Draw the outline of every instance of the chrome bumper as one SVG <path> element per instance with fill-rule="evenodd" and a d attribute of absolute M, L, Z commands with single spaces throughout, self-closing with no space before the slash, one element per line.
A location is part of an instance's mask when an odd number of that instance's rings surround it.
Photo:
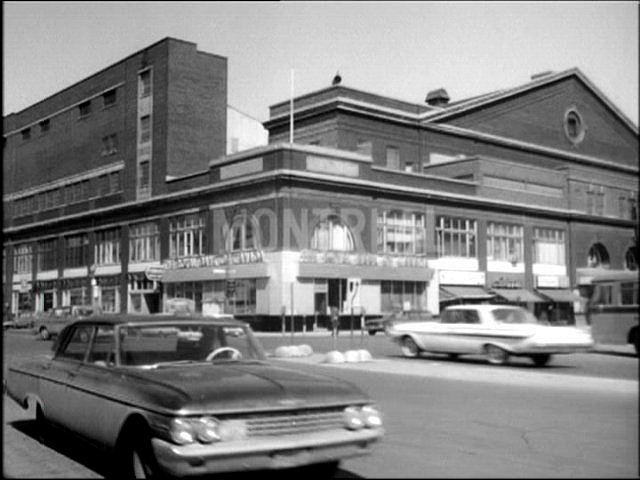
<path fill-rule="evenodd" d="M 331 462 L 371 453 L 373 444 L 383 436 L 383 428 L 354 431 L 343 429 L 308 435 L 297 435 L 221 442 L 206 445 L 198 444 L 179 446 L 158 438 L 152 438 L 152 445 L 158 464 L 164 472 L 176 476 L 186 476 L 235 471 L 292 468 L 317 463 Z"/>

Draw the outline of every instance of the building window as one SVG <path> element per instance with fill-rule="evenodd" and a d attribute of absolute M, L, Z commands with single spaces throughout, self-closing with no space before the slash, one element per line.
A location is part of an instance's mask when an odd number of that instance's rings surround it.
<path fill-rule="evenodd" d="M 114 133 L 103 137 L 102 140 L 102 147 L 101 156 L 108 156 L 117 153 L 118 149 L 118 143 L 117 134 Z"/>
<path fill-rule="evenodd" d="M 638 270 L 638 261 L 637 248 L 631 247 L 626 250 L 625 256 L 625 268 L 633 271 Z"/>
<path fill-rule="evenodd" d="M 563 230 L 540 228 L 533 228 L 532 253 L 533 263 L 556 265 L 565 265 L 565 233 Z"/>
<path fill-rule="evenodd" d="M 139 93 L 140 99 L 151 95 L 151 70 L 145 70 L 139 74 Z"/>
<path fill-rule="evenodd" d="M 23 244 L 22 245 L 18 245 L 14 248 L 13 265 L 14 273 L 19 274 L 32 274 L 32 245 Z"/>
<path fill-rule="evenodd" d="M 150 197 L 150 162 L 146 160 L 138 163 L 138 170 L 137 179 L 138 183 L 137 188 L 137 200 L 145 199 Z"/>
<path fill-rule="evenodd" d="M 57 237 L 52 239 L 44 240 L 38 242 L 37 250 L 38 248 L 37 257 L 37 267 L 38 271 L 56 270 L 58 267 L 58 241 Z"/>
<path fill-rule="evenodd" d="M 426 240 L 425 215 L 418 213 L 411 213 L 399 211 L 385 211 L 378 214 L 377 223 L 377 249 L 379 253 L 418 255 L 424 255 L 426 251 L 425 238 Z"/>
<path fill-rule="evenodd" d="M 385 313 L 407 310 L 416 310 L 423 311 L 427 310 L 426 282 L 396 281 L 381 281 L 381 311 Z"/>
<path fill-rule="evenodd" d="M 522 262 L 524 257 L 523 254 L 523 227 L 519 225 L 501 224 L 490 222 L 487 228 L 487 259 L 497 261 L 507 261 L 513 263 Z"/>
<path fill-rule="evenodd" d="M 118 287 L 101 287 L 100 296 L 100 306 L 103 312 L 108 313 L 119 313 L 119 296 Z"/>
<path fill-rule="evenodd" d="M 584 138 L 586 129 L 581 116 L 575 107 L 572 107 L 565 112 L 564 121 L 564 131 L 567 138 L 571 143 L 575 145 L 581 142 Z"/>
<path fill-rule="evenodd" d="M 357 153 L 370 157 L 372 156 L 372 142 L 367 140 L 359 140 L 356 149 Z"/>
<path fill-rule="evenodd" d="M 632 220 L 637 221 L 638 219 L 637 207 L 637 203 L 635 198 L 629 198 L 629 218 Z"/>
<path fill-rule="evenodd" d="M 252 314 L 256 312 L 256 297 L 257 283 L 256 279 L 237 279 L 232 281 L 227 291 L 228 313 L 235 314 Z"/>
<path fill-rule="evenodd" d="M 26 128 L 21 131 L 23 141 L 24 140 L 29 140 L 31 137 L 31 130 L 30 128 Z"/>
<path fill-rule="evenodd" d="M 415 172 L 415 166 L 413 162 L 405 162 L 404 169 L 405 172 L 409 172 L 410 173 Z"/>
<path fill-rule="evenodd" d="M 112 172 L 109 176 L 109 193 L 115 193 L 121 191 L 122 188 L 121 183 L 121 176 L 120 171 L 115 171 L 117 172 Z"/>
<path fill-rule="evenodd" d="M 143 144 L 149 142 L 151 138 L 151 115 L 146 115 L 140 118 L 140 138 L 139 143 Z"/>
<path fill-rule="evenodd" d="M 89 242 L 87 234 L 79 234 L 66 237 L 65 240 L 65 268 L 74 268 L 86 266 L 88 255 Z"/>
<path fill-rule="evenodd" d="M 160 241 L 158 225 L 154 222 L 146 222 L 130 226 L 129 234 L 129 260 L 132 262 L 139 262 L 156 261 L 160 259 Z"/>
<path fill-rule="evenodd" d="M 248 250 L 254 250 L 260 248 L 259 243 L 259 228 L 254 218 L 246 214 L 242 214 L 234 219 L 230 229 L 227 244 L 227 251 L 234 252 Z"/>
<path fill-rule="evenodd" d="M 399 170 L 400 168 L 400 155 L 398 147 L 388 146 L 386 148 L 386 166 L 387 168 Z"/>
<path fill-rule="evenodd" d="M 205 244 L 206 240 L 205 231 L 205 221 L 204 214 L 198 213 L 170 218 L 169 223 L 170 250 L 169 254 L 171 258 L 175 258 L 202 255 L 205 251 Z"/>
<path fill-rule="evenodd" d="M 607 249 L 600 243 L 596 243 L 590 247 L 588 253 L 587 266 L 595 268 L 596 267 L 609 268 L 610 262 L 610 258 Z"/>
<path fill-rule="evenodd" d="M 477 228 L 476 221 L 468 219 L 439 216 L 436 220 L 436 245 L 438 257 L 447 257 L 451 256 L 458 257 L 475 258 L 477 249 Z"/>
<path fill-rule="evenodd" d="M 116 94 L 116 89 L 113 89 L 106 92 L 102 95 L 103 99 L 103 107 L 106 108 L 111 106 L 115 104 L 117 99 Z"/>
<path fill-rule="evenodd" d="M 41 135 L 44 135 L 49 132 L 50 128 L 50 120 L 48 119 L 42 120 L 44 121 L 39 122 L 40 132 Z"/>
<path fill-rule="evenodd" d="M 91 112 L 91 100 L 83 102 L 82 103 L 78 105 L 79 116 L 80 118 L 84 118 L 88 116 Z"/>
<path fill-rule="evenodd" d="M 96 232 L 94 255 L 94 263 L 97 265 L 114 265 L 120 263 L 120 229 L 118 228 Z"/>
<path fill-rule="evenodd" d="M 311 240 L 311 248 L 317 250 L 352 251 L 355 249 L 355 245 L 353 236 L 349 228 L 341 222 L 339 217 L 332 215 L 318 224 L 314 229 Z"/>

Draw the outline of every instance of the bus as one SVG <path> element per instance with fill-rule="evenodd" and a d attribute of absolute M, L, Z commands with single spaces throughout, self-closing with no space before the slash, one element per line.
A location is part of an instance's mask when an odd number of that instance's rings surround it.
<path fill-rule="evenodd" d="M 587 307 L 587 321 L 591 326 L 591 332 L 595 342 L 605 344 L 627 345 L 633 344 L 637 354 L 640 347 L 639 314 L 638 310 L 639 286 L 638 271 L 611 271 L 610 272 L 597 275 L 592 278 L 593 292 Z"/>

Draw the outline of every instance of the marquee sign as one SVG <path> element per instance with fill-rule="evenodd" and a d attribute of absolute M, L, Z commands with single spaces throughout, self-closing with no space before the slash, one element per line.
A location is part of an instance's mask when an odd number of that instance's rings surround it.
<path fill-rule="evenodd" d="M 263 262 L 263 252 L 259 250 L 251 250 L 253 251 L 234 252 L 229 254 L 217 255 L 207 255 L 165 260 L 162 264 L 166 269 L 179 269 L 209 267 L 223 267 L 229 265 L 237 265 L 259 263 Z"/>
<path fill-rule="evenodd" d="M 300 257 L 300 263 L 330 264 L 343 265 L 354 265 L 396 267 L 411 267 L 428 268 L 428 262 L 426 257 L 406 256 L 397 256 L 367 253 L 359 253 L 324 251 L 302 250 Z"/>

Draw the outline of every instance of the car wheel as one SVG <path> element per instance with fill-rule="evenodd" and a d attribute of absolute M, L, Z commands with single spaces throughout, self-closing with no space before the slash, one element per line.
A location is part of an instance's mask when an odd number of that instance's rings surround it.
<path fill-rule="evenodd" d="M 368 331 L 369 335 L 371 335 L 372 336 L 376 334 L 376 330 L 370 330 Z"/>
<path fill-rule="evenodd" d="M 308 465 L 297 470 L 291 470 L 291 478 L 299 478 L 302 476 L 309 476 L 313 478 L 320 478 L 327 479 L 334 478 L 339 468 L 340 462 L 337 461 L 328 462 Z"/>
<path fill-rule="evenodd" d="M 147 478 L 154 478 L 158 477 L 158 471 L 151 447 L 150 440 L 147 436 L 141 433 L 135 434 L 132 430 L 128 430 L 125 434 L 127 438 L 123 440 L 123 444 L 120 445 L 119 452 L 117 477 L 142 479 Z"/>
<path fill-rule="evenodd" d="M 51 336 L 50 333 L 46 327 L 42 327 L 39 329 L 39 333 L 42 340 L 49 340 Z"/>
<path fill-rule="evenodd" d="M 548 354 L 536 354 L 531 356 L 533 362 L 537 367 L 541 367 L 546 365 L 550 360 L 552 355 Z"/>
<path fill-rule="evenodd" d="M 485 345 L 485 352 L 488 363 L 495 365 L 503 365 L 507 363 L 509 355 L 508 352 L 501 348 L 494 345 Z"/>
<path fill-rule="evenodd" d="M 420 349 L 413 339 L 409 336 L 405 336 L 402 340 L 401 347 L 403 354 L 408 357 L 417 357 L 420 353 Z"/>
<path fill-rule="evenodd" d="M 459 354 L 455 353 L 448 353 L 447 355 L 450 360 L 457 360 L 459 356 Z"/>
<path fill-rule="evenodd" d="M 49 426 L 48 422 L 40 405 L 36 405 L 36 414 L 35 419 L 38 437 L 43 444 L 46 440 L 49 432 Z"/>

